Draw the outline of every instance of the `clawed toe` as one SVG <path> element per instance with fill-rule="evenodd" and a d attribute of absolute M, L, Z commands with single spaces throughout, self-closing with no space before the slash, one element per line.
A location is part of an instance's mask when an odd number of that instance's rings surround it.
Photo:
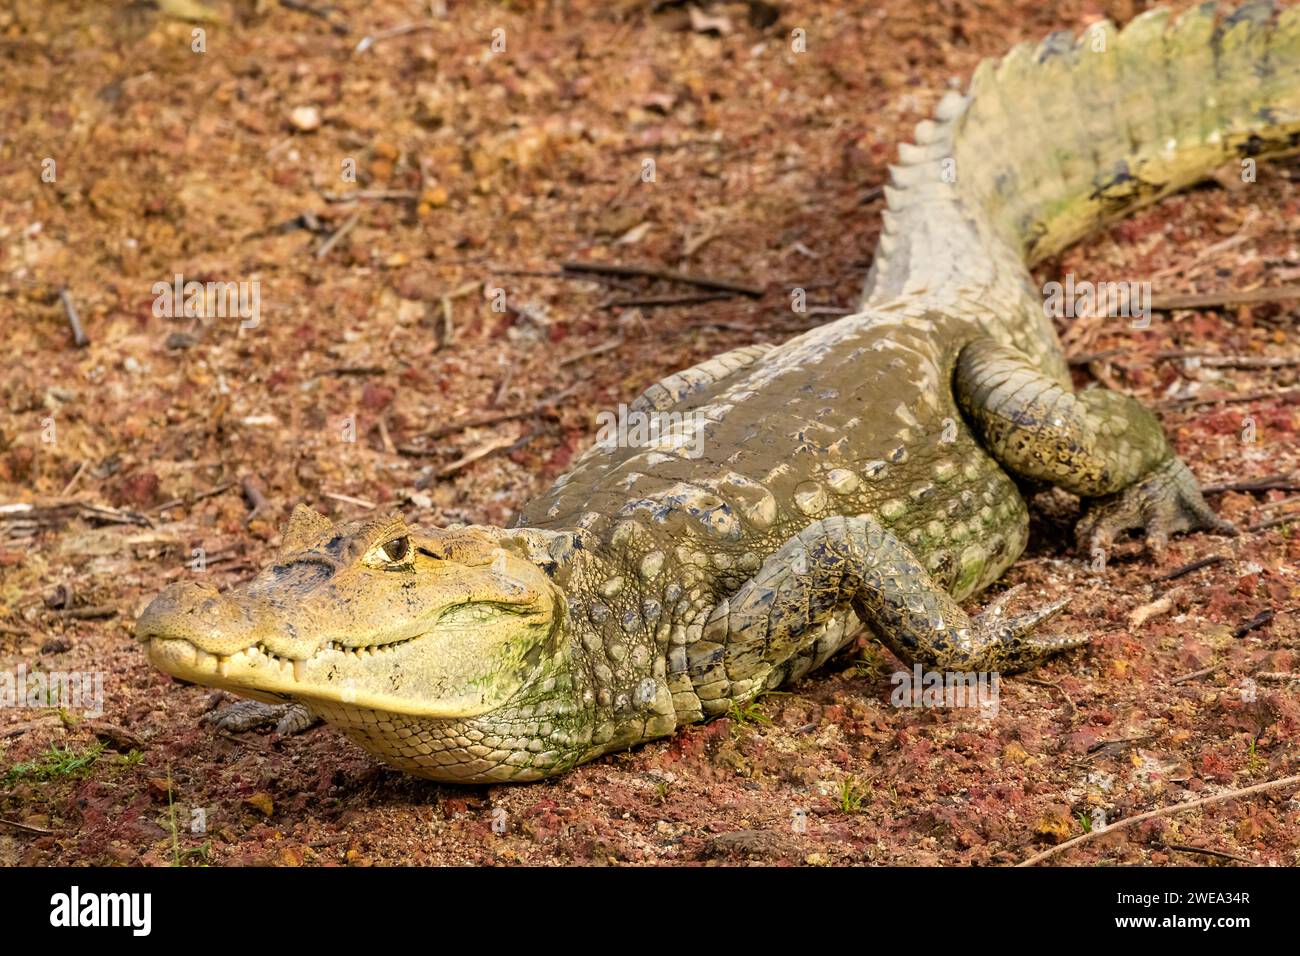
<path fill-rule="evenodd" d="M 979 629 L 986 631 L 998 649 L 1001 660 L 999 669 L 1009 672 L 1031 669 L 1053 655 L 1087 644 L 1088 637 L 1074 636 L 1039 637 L 1031 633 L 1038 625 L 1060 612 L 1071 601 L 1069 596 L 1062 597 L 1041 607 L 1012 616 L 1005 616 L 1005 608 L 1008 598 L 1021 589 L 1023 585 L 1017 585 L 1001 595 L 974 618 L 972 623 Z"/>
<path fill-rule="evenodd" d="M 1206 530 L 1227 535 L 1237 535 L 1237 529 L 1212 511 L 1204 500 L 1195 479 L 1181 461 L 1172 457 L 1140 481 L 1114 495 L 1097 500 L 1077 527 L 1077 545 L 1080 552 L 1108 551 L 1117 536 L 1128 530 L 1139 530 L 1144 533 L 1146 549 L 1153 554 L 1160 554 L 1167 545 L 1171 534 L 1199 530 Z"/>

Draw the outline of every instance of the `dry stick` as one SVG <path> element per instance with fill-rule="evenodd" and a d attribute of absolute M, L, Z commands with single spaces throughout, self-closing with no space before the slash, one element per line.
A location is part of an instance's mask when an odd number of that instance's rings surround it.
<path fill-rule="evenodd" d="M 74 345 L 79 348 L 84 347 L 89 343 L 74 303 L 67 288 L 63 288 L 58 292 L 73 334 Z"/>
<path fill-rule="evenodd" d="M 1199 351 L 1171 350 L 1158 352 L 1155 357 L 1157 361 L 1184 360 L 1197 360 L 1203 367 L 1212 368 L 1260 369 L 1289 367 L 1300 365 L 1300 357 L 1248 356 L 1227 356 Z"/>
<path fill-rule="evenodd" d="M 1197 397 L 1183 398 L 1157 403 L 1160 408 L 1192 408 L 1205 405 L 1224 404 L 1234 404 L 1287 397 L 1300 394 L 1300 386 L 1258 391 L 1233 395 L 1217 396 L 1205 398 Z"/>
<path fill-rule="evenodd" d="M 491 441 L 468 453 L 438 470 L 417 480 L 415 484 L 416 488 L 421 490 L 432 484 L 434 480 L 447 477 L 461 470 L 471 464 L 491 454 L 509 447 L 515 443 L 517 438 L 501 438 Z"/>
<path fill-rule="evenodd" d="M 516 363 L 512 362 L 506 366 L 505 371 L 499 384 L 495 391 L 490 403 L 492 407 L 500 407 L 505 398 L 513 379 Z"/>
<path fill-rule="evenodd" d="M 690 296 L 668 297 L 654 297 L 623 299 L 611 299 L 601 304 L 600 308 L 665 307 L 700 304 L 732 298 L 736 293 L 711 293 Z"/>
<path fill-rule="evenodd" d="M 322 192 L 321 196 L 326 202 L 335 203 L 347 203 L 362 200 L 387 201 L 413 201 L 418 199 L 420 195 L 417 191 L 406 190 L 364 189 L 344 193 Z"/>
<path fill-rule="evenodd" d="M 1058 683 L 1036 678 L 1021 678 L 1028 683 L 1052 689 L 1058 692 L 1068 707 L 1072 716 L 1077 717 L 1078 712 L 1075 704 L 1069 695 Z"/>
<path fill-rule="evenodd" d="M 326 498 L 346 504 L 349 504 L 364 508 L 368 510 L 372 510 L 378 506 L 374 503 L 367 500 L 354 497 L 338 493 L 323 492 L 322 496 Z"/>
<path fill-rule="evenodd" d="M 1122 819 L 1100 830 L 1093 830 L 1042 852 L 1016 865 L 1020 867 L 1032 866 L 1065 850 L 1099 836 L 1123 829 L 1145 820 L 1170 815 L 1199 807 L 1256 794 L 1293 785 L 1300 784 L 1300 774 L 1252 786 L 1151 811 L 1132 817 Z"/>
<path fill-rule="evenodd" d="M 48 835 L 53 834 L 54 830 L 34 826 L 11 820 L 0 818 L 0 823 L 18 830 L 40 835 Z"/>
<path fill-rule="evenodd" d="M 695 285 L 704 288 L 738 293 L 753 298 L 761 298 L 765 291 L 760 287 L 718 278 L 684 273 L 644 266 L 573 262 L 566 262 L 561 265 L 564 271 L 630 277 L 643 277 L 684 284 Z"/>
<path fill-rule="evenodd" d="M 380 41 L 418 31 L 434 28 L 434 23 L 413 22 L 377 32 L 363 37 L 354 49 L 354 53 L 364 53 Z"/>
<path fill-rule="evenodd" d="M 502 451 L 511 452 L 523 447 L 543 433 L 544 429 L 537 427 L 517 439 L 490 443 L 446 466 L 434 474 L 421 477 L 416 483 L 417 489 L 423 489 L 432 483 L 434 479 L 446 477 L 479 460 Z"/>
<path fill-rule="evenodd" d="M 1300 520 L 1300 513 L 1284 515 L 1256 523 L 1246 528 L 1247 533 L 1257 532 L 1275 527 L 1289 524 Z"/>
<path fill-rule="evenodd" d="M 1171 685 L 1178 685 L 1200 677 L 1206 676 L 1220 669 L 1224 665 L 1220 663 L 1216 663 L 1205 668 L 1173 678 L 1170 682 Z"/>
<path fill-rule="evenodd" d="M 1300 490 L 1300 476 L 1288 475 L 1274 475 L 1262 478 L 1242 480 L 1238 482 L 1222 483 L 1207 485 L 1200 488 L 1203 494 L 1230 492 L 1257 492 L 1273 490 Z"/>
<path fill-rule="evenodd" d="M 1275 610 L 1269 609 L 1258 614 L 1249 620 L 1238 626 L 1234 631 L 1232 636 L 1235 638 L 1240 638 L 1273 620 L 1276 615 Z"/>
<path fill-rule="evenodd" d="M 48 714 L 34 720 L 8 726 L 0 730 L 0 739 L 11 739 L 22 735 L 31 730 L 43 728 L 47 726 L 53 721 L 61 720 L 57 714 Z"/>
<path fill-rule="evenodd" d="M 56 611 L 57 616 L 64 618 L 82 620 L 90 620 L 111 618 L 118 614 L 118 608 L 108 605 L 97 605 Z"/>
<path fill-rule="evenodd" d="M 610 340 L 591 348 L 575 354 L 561 360 L 557 363 L 558 367 L 563 367 L 593 356 L 616 349 L 623 344 L 623 339 L 619 337 Z"/>
<path fill-rule="evenodd" d="M 1216 554 L 1186 564 L 1154 579 L 1157 582 L 1171 581 L 1200 569 L 1218 564 L 1228 560 L 1228 556 Z"/>
<path fill-rule="evenodd" d="M 233 486 L 234 481 L 226 481 L 208 490 L 193 496 L 188 502 L 183 499 L 174 499 L 160 505 L 153 509 L 156 513 L 175 507 L 187 504 L 192 505 L 206 499 L 220 494 Z"/>
<path fill-rule="evenodd" d="M 360 212 L 353 214 L 331 235 L 326 239 L 316 251 L 314 255 L 317 260 L 323 259 L 343 237 L 355 227 L 360 218 Z"/>
<path fill-rule="evenodd" d="M 884 188 L 882 184 L 868 188 L 859 198 L 859 205 L 865 205 L 881 197 L 884 193 Z"/>
<path fill-rule="evenodd" d="M 1298 502 L 1300 502 L 1300 495 L 1296 495 L 1270 502 L 1266 502 L 1262 504 L 1260 510 L 1271 510 Z"/>
<path fill-rule="evenodd" d="M 65 486 L 59 497 L 66 498 L 77 483 L 88 466 L 89 460 L 83 460 L 76 471 L 73 476 Z"/>
<path fill-rule="evenodd" d="M 397 450 L 389 432 L 386 419 L 387 415 L 380 415 L 376 421 L 376 428 L 379 434 L 382 446 L 387 454 L 396 454 Z"/>
<path fill-rule="evenodd" d="M 249 526 L 257 517 L 270 508 L 270 504 L 253 476 L 245 476 L 241 481 L 241 490 L 251 508 L 243 523 L 245 527 Z"/>
<path fill-rule="evenodd" d="M 1123 354 L 1126 350 L 1118 348 L 1113 348 L 1104 350 L 1080 354 L 1067 357 L 1067 363 L 1073 367 L 1088 365 L 1095 361 L 1099 361 L 1108 358 Z"/>
<path fill-rule="evenodd" d="M 542 413 L 549 407 L 560 402 L 569 397 L 577 390 L 577 386 L 573 386 L 540 401 L 528 409 L 486 415 L 441 427 L 415 436 L 432 441 L 462 431 L 473 428 L 486 427 L 517 419 L 531 417 Z M 403 453 L 421 455 L 434 453 L 428 449 L 411 449 L 399 448 Z"/>
<path fill-rule="evenodd" d="M 384 366 L 338 366 L 327 369 L 312 378 L 317 378 L 325 376 L 372 376 L 385 374 L 389 369 Z"/>
<path fill-rule="evenodd" d="M 1249 290 L 1224 290 L 1215 292 L 1153 296 L 1148 307 L 1153 311 L 1214 309 L 1237 305 L 1280 301 L 1300 298 L 1300 285 L 1285 285 Z"/>
<path fill-rule="evenodd" d="M 1159 844 L 1166 849 L 1181 852 L 1204 855 L 1241 862 L 1253 865 L 1254 861 L 1248 858 L 1218 850 L 1185 845 L 1167 844 Z"/>

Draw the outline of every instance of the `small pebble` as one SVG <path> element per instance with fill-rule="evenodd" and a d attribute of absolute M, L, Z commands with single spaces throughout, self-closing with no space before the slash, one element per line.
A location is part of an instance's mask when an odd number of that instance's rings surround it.
<path fill-rule="evenodd" d="M 321 124 L 320 110 L 313 106 L 301 106 L 294 109 L 290 116 L 291 123 L 295 129 L 304 132 L 311 132 L 317 130 Z"/>

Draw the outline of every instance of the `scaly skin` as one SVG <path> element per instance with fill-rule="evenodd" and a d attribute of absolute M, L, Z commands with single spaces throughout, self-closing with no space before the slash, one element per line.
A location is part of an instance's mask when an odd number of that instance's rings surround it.
<path fill-rule="evenodd" d="M 266 715 L 292 730 L 307 713 L 324 719 L 397 768 L 435 779 L 468 782 L 537 779 L 726 711 L 823 663 L 865 626 L 901 658 L 947 669 L 997 671 L 1027 668 L 1083 639 L 1035 637 L 1031 630 L 1064 602 L 1007 618 L 1000 601 L 972 620 L 956 603 L 995 582 L 1025 547 L 1028 513 L 1015 479 L 1056 484 L 1092 501 L 1079 533 L 1084 547 L 1106 546 L 1121 531 L 1139 527 L 1157 548 L 1173 530 L 1230 529 L 1212 514 L 1154 418 L 1134 401 L 1102 390 L 1073 394 L 1056 336 L 1026 266 L 1124 213 L 1195 181 L 1231 158 L 1292 152 L 1300 141 L 1300 14 L 1255 4 L 1220 23 L 1200 8 L 1169 28 L 1163 11 L 1142 15 L 1121 33 L 1102 24 L 1076 42 L 1060 34 L 979 68 L 967 98 L 950 93 L 894 166 L 882 238 L 859 313 L 777 345 L 738 349 L 651 386 L 632 410 L 675 416 L 653 443 L 593 448 L 505 530 L 477 527 L 415 532 L 399 519 L 338 526 L 300 506 L 291 519 L 281 557 L 253 580 L 225 595 L 195 584 L 171 586 L 149 606 L 136 628 L 153 662 L 170 673 L 278 706 L 240 709 L 217 720 L 239 729 Z"/>

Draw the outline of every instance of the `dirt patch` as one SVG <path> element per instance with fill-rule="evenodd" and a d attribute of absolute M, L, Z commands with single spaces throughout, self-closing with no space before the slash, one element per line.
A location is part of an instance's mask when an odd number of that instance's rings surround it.
<path fill-rule="evenodd" d="M 1029 552 L 1006 578 L 1041 594 L 1076 596 L 1057 626 L 1091 635 L 1090 647 L 1001 685 L 997 715 L 890 706 L 892 659 L 870 644 L 755 708 L 535 785 L 477 788 L 440 787 L 384 769 L 328 728 L 296 738 L 218 736 L 197 723 L 212 697 L 150 669 L 129 634 L 147 598 L 201 561 L 216 584 L 238 581 L 264 562 L 292 505 L 303 500 L 337 518 L 397 507 L 424 523 L 501 523 L 556 476 L 591 437 L 595 416 L 666 374 L 735 346 L 782 339 L 853 302 L 879 231 L 880 187 L 897 143 L 979 59 L 1102 14 L 1127 20 L 1140 5 L 942 2 L 719 4 L 700 12 L 645 3 L 465 4 L 431 20 L 424 2 L 227 3 L 221 23 L 184 23 L 143 2 L 119 6 L 15 0 L 0 12 L 0 327 L 0 504 L 39 504 L 40 512 L 0 514 L 0 669 L 103 673 L 104 715 L 90 720 L 30 707 L 0 713 L 0 863 L 185 864 L 585 863 L 1000 864 L 1022 860 L 1101 821 L 1296 772 L 1297 684 L 1264 676 L 1297 672 L 1300 538 L 1277 525 L 1232 538 L 1182 537 L 1156 562 L 1127 551 L 1098 570 L 1070 549 L 1066 516 L 1038 518 Z M 1096 377 L 1157 407 L 1180 452 L 1206 484 L 1300 473 L 1296 366 L 1223 368 L 1165 352 L 1300 359 L 1293 303 L 1158 316 L 1147 332 L 1078 320 L 1062 325 L 1081 385 Z M 1162 204 L 1043 267 L 1041 275 L 1150 277 L 1159 292 L 1201 291 L 1296 282 L 1300 165 L 1263 166 L 1248 189 L 1207 186 Z M 1255 863 L 1300 864 L 1300 804 L 1285 791 L 1150 822 L 1068 851 L 1061 863 L 1233 864 L 1184 848 L 1208 848 Z M 569 259 L 640 262 L 759 285 L 765 293 L 671 306 L 618 304 L 701 292 L 660 282 L 551 275 Z M 199 282 L 257 281 L 259 302 L 220 320 L 154 307 L 176 275 Z M 1294 489 L 1219 492 L 1216 507 L 1244 527 L 1287 513 Z M 1200 407 L 1200 396 L 1263 393 L 1250 401 Z M 812 312 L 791 313 L 792 288 L 808 289 Z M 88 344 L 75 347 L 66 305 L 75 307 Z M 1178 567 L 1217 555 L 1223 559 L 1165 581 Z M 791 51 L 791 30 L 806 30 L 808 53 Z"/>

